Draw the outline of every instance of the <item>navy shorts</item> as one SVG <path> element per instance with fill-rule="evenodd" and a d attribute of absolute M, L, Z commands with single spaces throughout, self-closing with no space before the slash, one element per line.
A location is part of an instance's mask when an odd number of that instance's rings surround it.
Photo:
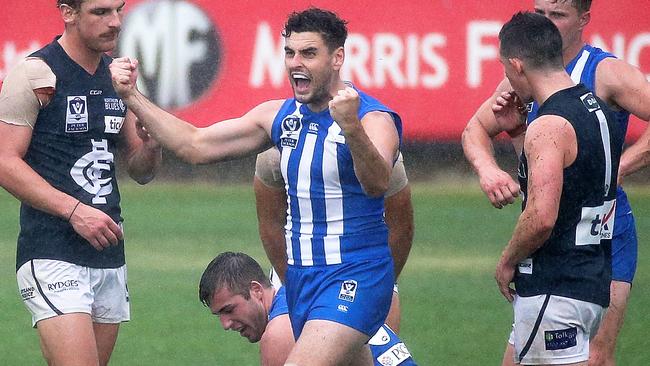
<path fill-rule="evenodd" d="M 392 298 L 394 275 L 392 257 L 379 259 L 323 266 L 288 266 L 286 277 L 286 297 L 294 336 L 297 340 L 306 322 L 310 320 L 327 320 L 345 325 L 364 333 L 370 337 L 376 333 L 384 322 L 389 310 Z"/>
<path fill-rule="evenodd" d="M 612 280 L 632 283 L 636 270 L 637 263 L 638 245 L 634 215 L 630 212 L 615 217 L 614 233 L 612 241 Z"/>

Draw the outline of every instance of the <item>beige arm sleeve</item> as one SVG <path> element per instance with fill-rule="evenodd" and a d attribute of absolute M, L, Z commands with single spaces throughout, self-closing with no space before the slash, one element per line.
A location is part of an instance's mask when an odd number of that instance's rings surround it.
<path fill-rule="evenodd" d="M 389 186 L 387 191 L 384 197 L 389 197 L 399 192 L 407 186 L 408 180 L 405 169 L 402 153 L 400 152 L 397 160 L 393 168 L 391 176 L 389 182 Z"/>
<path fill-rule="evenodd" d="M 46 88 L 54 88 L 56 84 L 56 78 L 54 74 L 47 64 L 43 60 L 36 58 L 27 58 L 14 67 L 8 74 L 4 80 L 0 92 L 0 120 L 9 124 L 29 126 L 33 128 L 37 118 L 41 105 L 39 100 L 34 91 L 35 89 Z"/>
<path fill-rule="evenodd" d="M 268 187 L 275 188 L 280 188 L 284 189 L 285 184 L 280 168 L 280 154 L 277 148 L 273 147 L 257 155 L 255 171 L 255 175 L 259 178 L 262 183 Z"/>

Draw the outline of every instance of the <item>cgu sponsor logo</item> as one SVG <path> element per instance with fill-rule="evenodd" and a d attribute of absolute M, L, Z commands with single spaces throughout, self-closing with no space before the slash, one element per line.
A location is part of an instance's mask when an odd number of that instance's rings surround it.
<path fill-rule="evenodd" d="M 78 289 L 78 280 L 66 280 L 64 281 L 58 281 L 53 283 L 47 284 L 47 287 L 49 291 L 57 292 L 69 290 L 74 290 Z"/>

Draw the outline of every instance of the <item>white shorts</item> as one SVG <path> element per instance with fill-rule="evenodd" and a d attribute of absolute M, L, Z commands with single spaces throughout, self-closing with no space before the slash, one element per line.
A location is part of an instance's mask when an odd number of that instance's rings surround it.
<path fill-rule="evenodd" d="M 554 295 L 539 295 L 530 297 L 515 296 L 513 304 L 515 320 L 509 342 L 514 345 L 514 360 L 516 364 L 527 365 L 552 364 L 568 364 L 586 361 L 589 357 L 589 341 L 596 333 L 604 313 L 604 308 L 596 304 Z M 548 296 L 548 303 L 544 306 L 546 301 Z"/>
<path fill-rule="evenodd" d="M 32 325 L 36 327 L 37 321 L 69 313 L 85 313 L 90 314 L 93 322 L 110 324 L 130 321 L 130 312 L 126 265 L 116 268 L 90 268 L 61 261 L 45 259 L 34 259 L 22 265 L 17 272 L 17 279 L 19 291 L 23 301 L 32 315 Z"/>

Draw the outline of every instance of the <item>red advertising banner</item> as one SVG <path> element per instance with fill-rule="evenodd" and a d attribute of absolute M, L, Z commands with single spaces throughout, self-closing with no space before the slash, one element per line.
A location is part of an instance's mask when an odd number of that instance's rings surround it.
<path fill-rule="evenodd" d="M 128 0 L 118 49 L 114 54 L 136 58 L 141 62 L 139 88 L 158 104 L 199 126 L 240 115 L 264 100 L 290 97 L 291 93 L 284 69 L 282 27 L 288 13 L 313 5 L 328 8 L 347 20 L 350 34 L 346 46 L 346 59 L 342 76 L 393 108 L 403 117 L 405 139 L 410 140 L 458 140 L 467 121 L 503 77 L 502 67 L 497 59 L 498 33 L 501 26 L 515 11 L 532 9 L 534 0 L 485 1 L 423 0 L 397 1 L 375 0 L 339 1 L 290 1 Z M 586 40 L 596 46 L 609 50 L 650 76 L 650 8 L 645 0 L 593 1 L 591 23 L 585 28 Z M 62 32 L 63 24 L 54 0 L 3 0 L 4 9 L 0 17 L 0 80 L 20 58 L 50 42 L 53 36 Z M 634 117 L 628 137 L 636 138 L 646 125 Z"/>

